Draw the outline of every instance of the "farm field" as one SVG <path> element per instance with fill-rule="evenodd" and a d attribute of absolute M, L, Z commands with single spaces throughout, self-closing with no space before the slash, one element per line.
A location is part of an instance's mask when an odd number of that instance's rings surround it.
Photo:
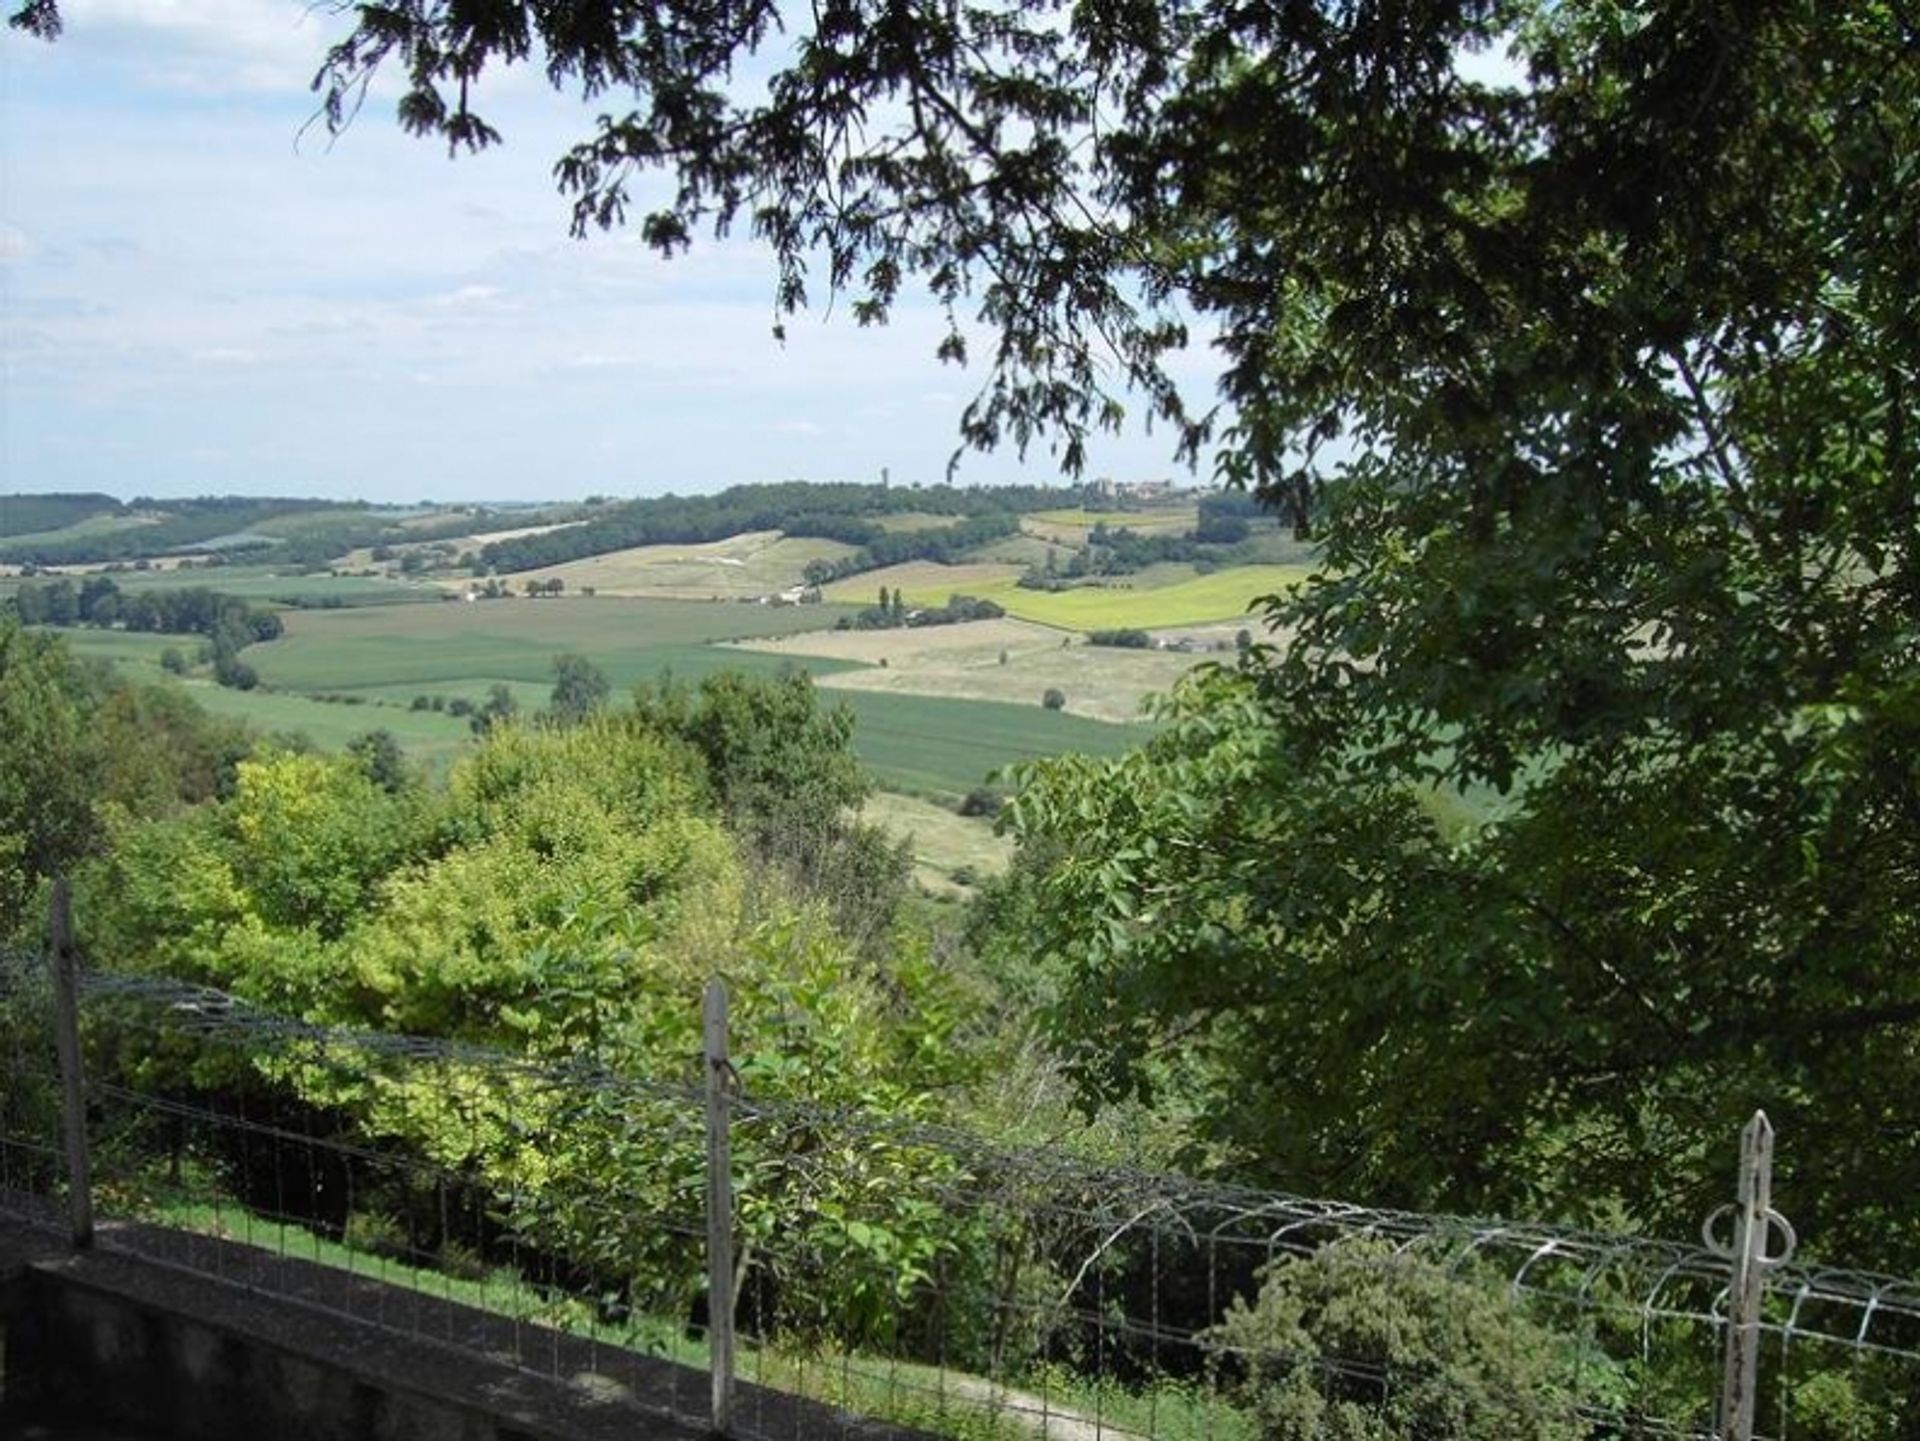
<path fill-rule="evenodd" d="M 903 512 L 873 517 L 880 528 L 888 533 L 908 533 L 948 527 L 956 523 L 961 517 L 925 512 Z"/>
<path fill-rule="evenodd" d="M 562 521 L 507 529 L 486 529 L 463 535 L 417 540 L 394 540 L 387 543 L 399 550 L 410 550 L 431 544 L 444 544 L 454 548 L 455 554 L 480 548 L 490 543 L 552 532 L 581 522 Z M 333 562 L 336 569 L 349 571 L 362 570 L 384 564 L 373 560 L 372 547 L 361 547 L 347 552 Z M 427 530 L 445 518 L 436 512 L 398 523 L 402 530 Z M 478 517 L 480 522 L 501 517 Z"/>
<path fill-rule="evenodd" d="M 1071 752 L 1100 756 L 1115 755 L 1152 734 L 1145 725 L 1117 725 L 1044 709 L 1037 700 L 1021 705 L 984 701 L 843 690 L 829 698 L 844 701 L 856 716 L 855 748 L 882 787 L 954 802 L 1001 766 Z"/>
<path fill-rule="evenodd" d="M 863 606 L 875 604 L 880 586 L 903 589 L 912 603 L 922 605 L 943 605 L 955 593 L 984 597 L 1002 588 L 1012 588 L 1024 571 L 1023 565 L 980 563 L 945 565 L 932 561 L 913 561 L 845 578 L 825 587 L 823 593 L 827 601 Z"/>
<path fill-rule="evenodd" d="M 739 648 L 766 654 L 856 662 L 863 667 L 818 676 L 822 689 L 922 695 L 1031 705 L 1051 686 L 1065 692 L 1069 714 L 1121 723 L 1140 719 L 1143 697 L 1169 690 L 1182 674 L 1209 657 L 1175 652 L 1094 647 L 1077 641 L 1064 645 L 1060 631 L 1013 619 L 936 627 L 813 633 L 770 641 L 745 642 Z"/>
<path fill-rule="evenodd" d="M 56 541 L 110 534 L 138 528 L 155 523 L 156 517 L 142 514 L 122 515 L 94 514 L 59 528 L 13 534 L 0 531 L 8 542 L 25 544 Z"/>
<path fill-rule="evenodd" d="M 1058 628 L 1079 631 L 1126 628 L 1155 630 L 1241 620 L 1255 600 L 1293 586 L 1312 572 L 1307 565 L 1256 565 L 1229 567 L 1202 577 L 1185 567 L 1154 568 L 1171 582 L 1147 587 L 1125 585 L 1138 577 L 1121 577 L 1119 585 L 1048 592 L 1018 587 L 1018 567 L 978 565 L 946 567 L 928 561 L 870 572 L 827 588 L 830 600 L 850 596 L 870 605 L 881 585 L 902 589 L 911 605 L 941 605 L 955 591 L 995 601 L 1015 617 Z"/>
<path fill-rule="evenodd" d="M 165 674 L 160 662 L 161 655 L 170 648 L 189 656 L 204 642 L 198 635 L 147 634 L 85 628 L 61 628 L 57 631 L 65 640 L 69 649 L 75 656 L 106 662 L 118 668 L 132 672 L 142 681 L 155 681 Z"/>
<path fill-rule="evenodd" d="M 505 579 L 516 586 L 527 580 L 561 579 L 570 592 L 590 587 L 599 595 L 707 600 L 711 598 L 734 599 L 771 594 L 803 583 L 805 566 L 813 560 L 838 560 L 852 553 L 855 547 L 831 540 L 786 537 L 779 531 L 741 533 L 718 542 L 645 546 L 585 558 L 557 566 L 517 573 Z"/>
<path fill-rule="evenodd" d="M 121 592 L 202 588 L 250 600 L 285 598 L 305 603 L 332 602 L 348 605 L 443 601 L 446 594 L 434 587 L 374 577 L 327 574 L 284 574 L 265 566 L 162 568 L 156 565 L 154 569 L 113 571 L 108 576 Z M 101 572 L 100 565 L 61 567 L 58 573 L 78 584 L 80 577 Z M 17 575 L 0 576 L 0 598 L 12 594 L 24 581 Z M 36 580 L 42 584 L 51 577 L 43 575 Z"/>
<path fill-rule="evenodd" d="M 1045 565 L 1050 556 L 1060 566 L 1068 565 L 1074 554 L 1073 547 L 1039 538 L 1025 532 L 981 545 L 966 553 L 966 559 L 975 562 L 988 562 L 1018 566 L 1022 568 Z"/>
<path fill-rule="evenodd" d="M 1124 528 L 1143 535 L 1179 535 L 1191 530 L 1198 522 L 1198 508 L 1187 507 L 1132 511 L 1091 511 L 1077 508 L 1035 512 L 1022 516 L 1021 527 L 1025 533 L 1045 540 L 1074 545 L 1084 544 L 1090 530 L 1097 524 L 1104 524 L 1111 529 Z"/>
<path fill-rule="evenodd" d="M 915 859 L 914 878 L 923 888 L 938 895 L 960 895 L 971 889 L 969 875 L 982 879 L 1003 873 L 1012 854 L 1011 841 L 994 833 L 992 822 L 984 817 L 961 817 L 954 810 L 914 797 L 881 790 L 868 799 L 861 818 L 910 843 Z"/>
<path fill-rule="evenodd" d="M 621 689 L 717 641 L 788 633 L 832 623 L 837 612 L 827 607 L 773 607 L 707 602 L 557 598 L 444 604 L 439 606 L 296 612 L 288 616 L 285 638 L 247 649 L 245 655 L 267 685 L 288 690 L 349 692 L 362 689 L 406 687 L 421 693 L 452 685 L 470 685 L 477 694 L 494 679 L 546 685 L 553 655 L 571 650 L 588 656 Z M 714 666 L 724 665 L 726 652 L 715 652 Z"/>
<path fill-rule="evenodd" d="M 207 711 L 240 719 L 268 734 L 302 735 L 324 750 L 339 750 L 355 737 L 376 729 L 389 730 L 411 761 L 443 770 L 473 742 L 468 720 L 430 711 L 415 711 L 379 704 L 354 705 L 324 702 L 300 695 L 261 691 L 240 691 L 205 682 L 183 682 L 188 694 Z"/>

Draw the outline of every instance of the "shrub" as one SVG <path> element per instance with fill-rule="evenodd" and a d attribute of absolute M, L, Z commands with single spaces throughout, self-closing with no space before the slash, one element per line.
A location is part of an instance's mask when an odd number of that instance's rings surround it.
<path fill-rule="evenodd" d="M 1575 1344 L 1526 1317 L 1496 1282 L 1394 1251 L 1373 1239 L 1328 1244 L 1308 1258 L 1286 1258 L 1268 1269 L 1254 1305 L 1237 1304 L 1217 1330 L 1218 1338 L 1246 1355 L 1245 1387 L 1265 1441 L 1561 1441 L 1584 1437 L 1572 1384 Z"/>
<path fill-rule="evenodd" d="M 1144 629 L 1098 629 L 1089 634 L 1088 640 L 1091 645 L 1108 647 L 1146 649 L 1152 646 L 1151 636 Z"/>
<path fill-rule="evenodd" d="M 1043 707 L 1052 711 L 1059 711 L 1065 708 L 1067 699 L 1063 691 L 1058 688 L 1050 687 L 1043 693 L 1042 702 Z"/>
<path fill-rule="evenodd" d="M 957 807 L 957 814 L 966 817 L 993 817 L 998 815 L 1005 802 L 1005 797 L 989 786 L 977 786 L 967 792 Z"/>

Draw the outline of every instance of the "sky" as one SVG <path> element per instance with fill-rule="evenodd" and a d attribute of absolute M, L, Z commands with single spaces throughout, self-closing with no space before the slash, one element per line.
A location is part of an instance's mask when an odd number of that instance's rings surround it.
<path fill-rule="evenodd" d="M 773 340 L 773 263 L 750 241 L 705 242 L 667 263 L 629 236 L 569 238 L 570 208 L 551 183 L 553 159 L 589 129 L 594 111 L 523 68 L 490 76 L 477 97 L 507 143 L 478 157 L 449 158 L 443 146 L 404 135 L 392 120 L 392 90 L 376 91 L 356 123 L 336 142 L 314 127 L 310 80 L 344 20 L 300 0 L 62 0 L 68 32 L 53 46 L 8 31 L 0 41 L 0 491 L 102 491 L 117 495 L 286 494 L 381 500 L 533 500 L 714 490 L 738 482 L 785 479 L 940 481 L 957 444 L 959 412 L 984 376 L 935 361 L 941 321 L 930 305 L 903 302 L 890 326 L 869 330 L 816 310 L 788 322 L 786 343 Z M 1092 447 L 1087 474 L 1125 480 L 1178 476 L 1169 434 L 1136 429 Z M 1066 482 L 1042 450 L 1022 464 L 1010 449 L 962 458 L 960 483 Z M 1194 357 L 1195 399 L 1205 400 L 1204 357 Z"/>

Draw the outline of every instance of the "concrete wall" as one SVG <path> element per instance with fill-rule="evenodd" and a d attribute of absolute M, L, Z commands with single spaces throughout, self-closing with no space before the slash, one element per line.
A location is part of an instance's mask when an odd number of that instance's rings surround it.
<path fill-rule="evenodd" d="M 12 1436 L 34 1417 L 75 1416 L 152 1441 L 712 1441 L 704 1422 L 710 1387 L 704 1372 L 253 1247 L 161 1227 L 105 1226 L 96 1249 L 72 1255 L 56 1233 L 12 1223 L 0 1203 L 0 1437 Z M 735 1412 L 754 1419 L 739 1441 L 931 1441 L 922 1434 L 886 1426 L 814 1402 L 742 1384 Z"/>

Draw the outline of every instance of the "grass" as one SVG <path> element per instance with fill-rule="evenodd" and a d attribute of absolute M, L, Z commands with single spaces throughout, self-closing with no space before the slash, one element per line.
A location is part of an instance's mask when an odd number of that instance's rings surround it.
<path fill-rule="evenodd" d="M 297 612 L 288 616 L 285 638 L 247 649 L 246 657 L 267 684 L 281 689 L 345 691 L 410 687 L 412 692 L 459 693 L 485 677 L 541 684 L 550 681 L 552 656 L 566 651 L 585 655 L 623 689 L 668 667 L 690 673 L 699 662 L 692 652 L 715 641 L 784 634 L 830 625 L 838 612 L 826 607 L 776 607 L 689 601 L 558 598 L 445 604 L 440 606 Z M 728 662 L 723 651 L 709 664 L 715 668 Z"/>
<path fill-rule="evenodd" d="M 983 563 L 944 565 L 930 561 L 915 561 L 867 572 L 828 585 L 823 592 L 828 601 L 864 606 L 874 605 L 880 586 L 904 589 L 912 603 L 923 605 L 943 605 L 955 592 L 984 597 L 995 587 L 1011 587 L 1025 571 L 1023 566 Z"/>
<path fill-rule="evenodd" d="M 870 796 L 862 812 L 862 820 L 879 826 L 896 837 L 910 841 L 916 861 L 915 878 L 925 889 L 942 894 L 967 891 L 975 882 L 971 879 L 1000 875 L 1005 869 L 1012 853 L 1011 841 L 994 833 L 992 822 L 984 817 L 962 817 L 952 809 L 915 797 L 882 791 Z"/>
<path fill-rule="evenodd" d="M 270 566 L 233 566 L 205 568 L 195 567 L 112 572 L 108 577 L 122 593 L 202 588 L 251 600 L 286 599 L 306 603 L 331 600 L 346 605 L 445 600 L 445 593 L 433 587 L 381 578 L 347 575 L 283 573 Z M 17 576 L 0 577 L 0 595 L 12 594 L 23 581 Z M 81 574 L 100 571 L 100 566 L 66 568 L 66 576 L 78 587 Z M 24 583 L 46 583 L 48 576 Z"/>
<path fill-rule="evenodd" d="M 874 518 L 881 529 L 890 533 L 909 533 L 949 527 L 961 522 L 964 517 L 922 512 L 904 512 L 879 516 Z"/>
<path fill-rule="evenodd" d="M 242 719 L 267 734 L 303 735 L 323 750 L 342 750 L 349 740 L 376 729 L 389 730 L 410 760 L 437 770 L 448 765 L 471 745 L 470 725 L 466 719 L 430 711 L 414 711 L 389 705 L 356 705 L 324 702 L 305 696 L 263 691 L 240 691 L 203 682 L 188 682 L 186 688 L 195 701 L 210 712 Z"/>
<path fill-rule="evenodd" d="M 1098 756 L 1112 756 L 1146 739 L 1151 730 L 1141 725 L 1116 725 L 1043 709 L 1037 691 L 1031 704 L 1019 705 L 981 701 L 852 691 L 837 694 L 856 715 L 855 750 L 885 788 L 954 801 L 1005 764 L 1074 752 Z"/>
<path fill-rule="evenodd" d="M 968 1441 L 1035 1441 L 1057 1428 L 1091 1434 L 1096 1424 L 1105 1434 L 1168 1441 L 1258 1441 L 1253 1418 L 1197 1383 L 1170 1379 L 1149 1387 L 1130 1387 L 1051 1364 L 1019 1378 L 981 1376 L 938 1366 L 819 1345 L 783 1345 L 779 1338 L 742 1336 L 736 1341 L 735 1374 L 741 1381 L 783 1393 L 805 1396 L 858 1416 Z M 404 1260 L 356 1249 L 295 1224 L 257 1215 L 236 1204 L 192 1199 L 163 1192 L 124 1206 L 149 1222 L 345 1272 L 507 1318 L 530 1329 L 545 1328 L 634 1351 L 699 1371 L 709 1369 L 709 1344 L 680 1318 L 645 1314 L 608 1321 L 587 1297 L 534 1285 L 506 1265 L 478 1266 L 471 1257 L 438 1265 L 430 1255 Z M 520 1336 L 516 1327 L 516 1348 L 528 1347 L 529 1359 L 496 1358 L 537 1369 L 546 1347 L 537 1333 Z M 704 1381 L 691 1389 L 696 1406 L 708 1395 Z"/>
<path fill-rule="evenodd" d="M 618 694 L 667 672 L 690 682 L 727 668 L 772 674 L 799 663 L 826 686 L 842 675 L 888 676 L 857 658 L 745 650 L 715 645 L 718 640 L 772 636 L 826 623 L 836 612 L 830 608 L 593 598 L 289 612 L 286 637 L 245 650 L 264 687 L 243 693 L 190 679 L 188 689 L 208 710 L 247 720 L 265 732 L 298 732 L 330 750 L 371 729 L 386 727 L 414 759 L 442 766 L 469 744 L 464 719 L 410 706 L 418 694 L 481 700 L 495 683 L 508 685 L 526 712 L 544 707 L 551 688 L 553 655 L 567 651 L 583 653 L 608 676 Z M 1098 663 L 1114 674 L 1146 658 L 1055 654 L 1054 644 L 1030 642 L 1006 676 L 925 682 L 931 696 L 878 688 L 837 691 L 855 715 L 854 749 L 882 786 L 895 791 L 955 800 L 1003 765 L 1073 751 L 1110 756 L 1146 737 L 1148 729 L 1043 709 L 1040 696 L 1066 666 Z M 76 648 L 149 679 L 159 679 L 159 655 L 171 645 L 191 653 L 199 639 L 82 630 L 66 632 Z M 952 673 L 983 669 L 1000 648 L 991 638 L 983 650 L 947 663 Z M 1146 684 L 1139 680 L 1117 685 L 1109 699 L 1113 716 L 1131 713 L 1129 696 Z M 1088 679 L 1072 704 L 1097 713 L 1094 682 Z M 360 702 L 321 701 L 322 694 Z"/>
<path fill-rule="evenodd" d="M 1198 511 L 1193 507 L 1130 511 L 1090 511 L 1078 508 L 1033 512 L 1022 517 L 1022 529 L 1027 533 L 1044 539 L 1078 545 L 1085 542 L 1088 533 L 1096 524 L 1104 524 L 1110 529 L 1124 528 L 1143 535 L 1184 534 L 1198 523 Z"/>
<path fill-rule="evenodd" d="M 1224 568 L 1209 575 L 1197 575 L 1188 567 L 1157 567 L 1144 578 L 1161 583 L 1142 585 L 1139 577 L 1121 577 L 1116 585 L 1083 587 L 1053 592 L 1020 588 L 1013 567 L 973 566 L 942 567 L 926 562 L 888 568 L 855 578 L 870 598 L 882 584 L 903 589 L 910 605 L 941 605 L 956 591 L 995 601 L 1017 618 L 1072 631 L 1126 628 L 1154 630 L 1232 620 L 1245 616 L 1255 601 L 1294 586 L 1311 572 L 1306 565 L 1252 565 Z M 829 588 L 829 598 L 835 598 L 851 581 Z"/>
<path fill-rule="evenodd" d="M 144 514 L 114 514 L 94 513 L 60 528 L 15 534 L 4 534 L 6 544 L 37 544 L 95 537 L 143 527 L 154 523 L 154 517 Z"/>
<path fill-rule="evenodd" d="M 752 650 L 769 654 L 856 662 L 862 667 L 820 676 L 823 688 L 1029 704 L 1051 686 L 1065 692 L 1069 714 L 1113 722 L 1138 721 L 1146 695 L 1166 692 L 1198 662 L 1225 657 L 1156 650 L 1137 650 L 1069 644 L 1059 631 L 1020 620 L 1007 619 L 950 626 L 870 631 L 833 631 L 746 644 Z"/>
<path fill-rule="evenodd" d="M 511 581 L 559 578 L 574 592 L 590 586 L 600 595 L 735 599 L 772 594 L 803 583 L 805 567 L 814 560 L 838 560 L 854 552 L 854 547 L 832 540 L 786 537 L 777 531 L 743 533 L 713 543 L 644 546 L 593 556 L 557 566 L 517 573 Z"/>

